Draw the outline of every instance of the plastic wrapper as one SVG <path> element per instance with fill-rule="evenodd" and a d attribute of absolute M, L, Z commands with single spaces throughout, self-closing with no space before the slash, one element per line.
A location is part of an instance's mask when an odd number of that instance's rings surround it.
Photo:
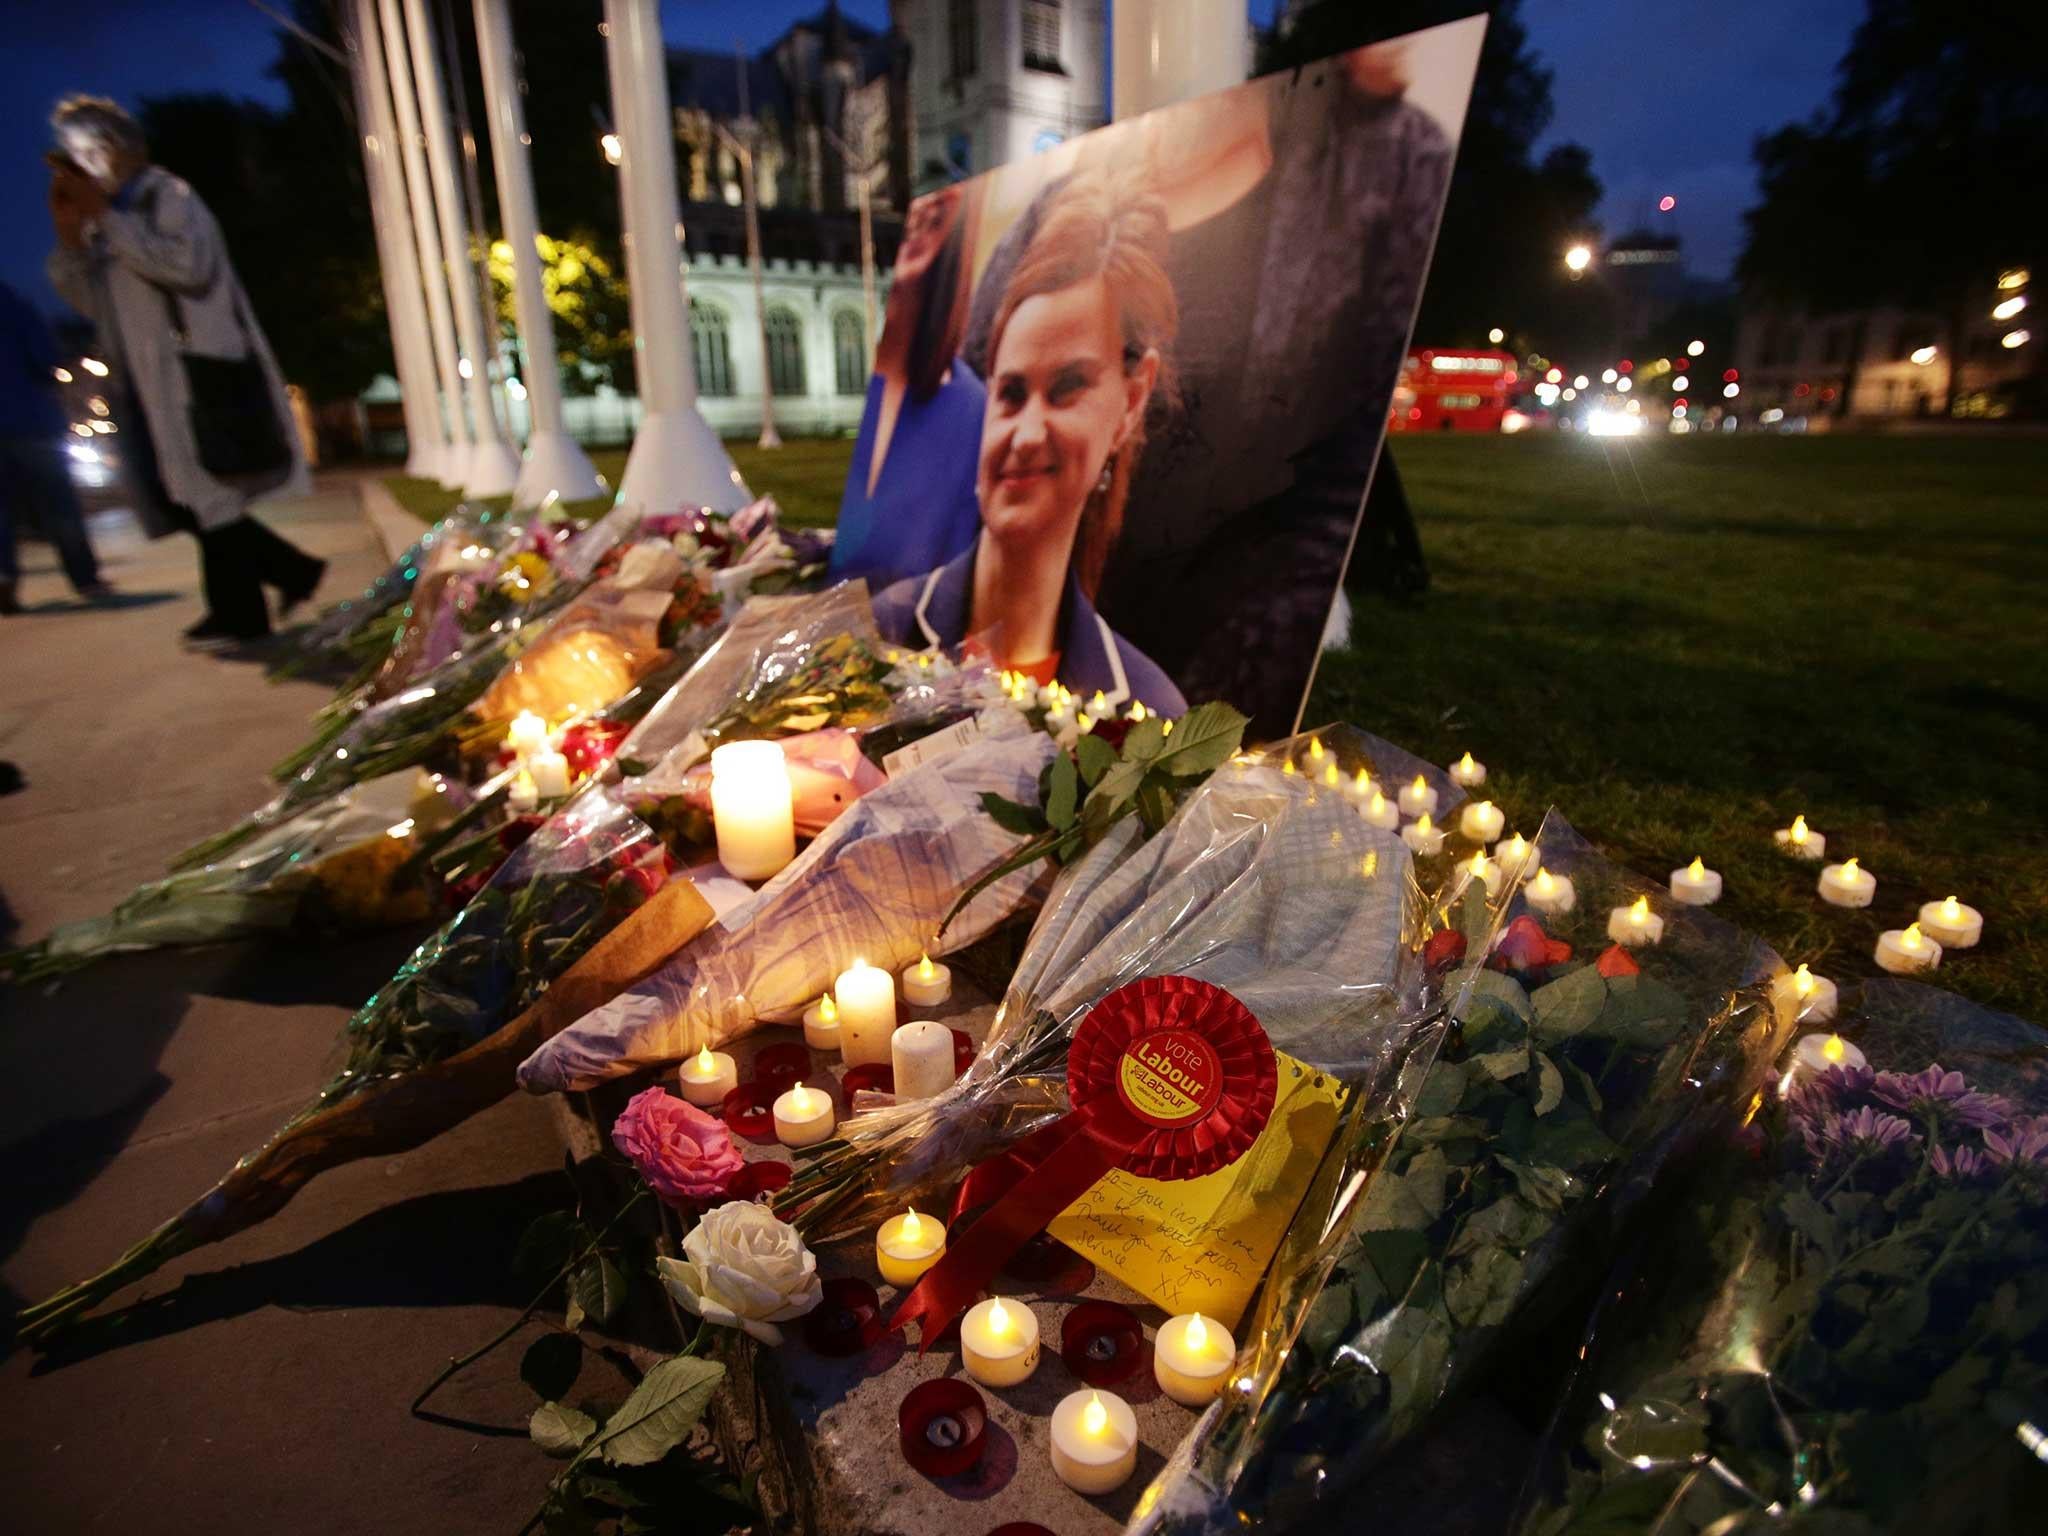
<path fill-rule="evenodd" d="M 329 606 L 318 618 L 290 636 L 290 649 L 275 670 L 285 676 L 328 659 L 344 660 L 353 670 L 371 659 L 381 663 L 407 619 L 401 610 L 413 593 L 421 571 L 445 544 L 472 542 L 475 531 L 492 520 L 490 510 L 464 503 L 428 528 L 359 593 Z"/>
<path fill-rule="evenodd" d="M 1572 882 L 1577 902 L 1568 913 L 1538 918 L 1520 881 L 1504 880 L 1497 897 L 1459 871 L 1441 906 L 1448 926 L 1430 944 L 1453 1013 L 1438 1049 L 1415 1052 L 1384 1099 L 1367 1105 L 1325 1169 L 1332 1198 L 1306 1201 L 1282 1251 L 1316 1249 L 1328 1274 L 1293 1327 L 1278 1313 L 1256 1339 L 1247 1387 L 1224 1395 L 1141 1501 L 1134 1529 L 1162 1532 L 1318 1528 L 1340 1518 L 1366 1471 L 1427 1426 L 1556 1290 L 1570 1287 L 1587 1261 L 1596 1279 L 1611 1232 L 1674 1156 L 1739 1118 L 1774 1057 L 1784 1024 L 1769 1001 L 1767 979 L 1784 967 L 1765 946 L 1703 910 L 1669 904 L 1662 943 L 1624 953 L 1608 947 L 1608 914 L 1658 889 L 1603 860 L 1553 811 L 1537 836 L 1541 866 Z"/>
<path fill-rule="evenodd" d="M 1054 746 L 1009 711 L 992 711 L 982 741 L 892 779 L 847 809 L 786 868 L 657 971 L 548 1041 L 519 1068 L 521 1085 L 535 1092 L 576 1090 L 733 1040 L 762 1022 L 795 1020 L 857 958 L 896 969 L 928 946 L 961 888 L 1020 841 L 997 827 L 980 806 L 985 792 L 1015 797 L 1032 792 Z M 984 889 L 946 931 L 947 945 L 961 947 L 1034 903 L 1046 880 L 1038 871 L 1018 871 Z"/>
<path fill-rule="evenodd" d="M 1667 1190 L 1600 1294 L 1576 1372 L 1525 1490 L 1524 1533 L 1824 1530 L 1829 1532 L 2038 1531 L 2048 1422 L 2048 1032 L 1919 983 L 1882 978 L 1842 988 L 1840 1014 L 1816 1032 L 1838 1031 L 1864 1062 L 1833 1070 L 1788 1048 L 1752 1116 Z"/>

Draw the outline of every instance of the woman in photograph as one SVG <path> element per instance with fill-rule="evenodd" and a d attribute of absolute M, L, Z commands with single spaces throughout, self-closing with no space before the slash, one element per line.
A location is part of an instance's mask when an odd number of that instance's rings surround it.
<path fill-rule="evenodd" d="M 833 579 L 865 577 L 875 589 L 950 559 L 973 541 L 979 525 L 975 494 L 975 452 L 986 393 L 974 371 L 957 356 L 967 317 L 969 286 L 964 269 L 971 211 L 966 189 L 952 185 L 913 203 L 893 270 L 885 324 L 843 495 L 830 569 Z"/>
<path fill-rule="evenodd" d="M 1125 191 L 1105 175 L 1087 174 L 1071 178 L 1050 203 L 1008 280 L 990 334 L 988 400 L 981 431 L 976 489 L 980 510 L 978 535 L 962 555 L 882 593 L 874 605 L 882 634 L 905 644 L 966 648 L 1043 682 L 1056 678 L 1085 698 L 1099 691 L 1112 706 L 1136 701 L 1169 716 L 1185 712 L 1183 696 L 1161 669 L 1111 629 L 1093 607 L 1093 595 L 1120 532 L 1123 510 L 1145 444 L 1147 411 L 1156 396 L 1171 398 L 1171 353 L 1179 315 L 1165 267 L 1166 214 L 1158 199 Z"/>

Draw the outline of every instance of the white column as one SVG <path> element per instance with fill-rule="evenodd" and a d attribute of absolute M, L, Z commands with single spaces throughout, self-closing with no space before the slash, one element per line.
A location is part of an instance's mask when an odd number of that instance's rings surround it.
<path fill-rule="evenodd" d="M 354 0 L 352 70 L 367 186 L 407 436 L 407 474 L 438 480 L 448 451 L 435 385 L 432 352 L 416 254 L 406 207 L 397 131 L 392 116 L 374 0 Z"/>
<path fill-rule="evenodd" d="M 395 108 L 396 126 L 430 327 L 431 347 L 440 384 L 441 410 L 445 412 L 447 449 L 437 472 L 442 484 L 459 491 L 465 484 L 473 446 L 464 415 L 454 328 L 429 177 L 421 142 L 417 106 L 397 0 L 378 0 L 378 13 L 390 96 Z"/>
<path fill-rule="evenodd" d="M 1170 103 L 1244 83 L 1248 72 L 1249 27 L 1246 0 L 1113 0 L 1113 117 L 1119 121 Z"/>
<path fill-rule="evenodd" d="M 675 164 L 664 51 L 655 0 L 605 0 L 617 130 L 625 146 L 621 178 L 627 217 L 637 251 L 635 291 L 636 369 L 643 401 L 648 405 L 620 481 L 619 500 L 654 511 L 693 503 L 721 511 L 735 511 L 752 499 L 738 471 L 698 408 L 683 280 Z M 629 85 L 622 101 L 618 88 L 622 80 Z"/>
<path fill-rule="evenodd" d="M 518 455 L 503 438 L 490 393 L 490 368 L 496 352 L 486 343 L 474 264 L 470 258 L 468 228 L 457 180 L 458 171 L 444 87 L 435 53 L 433 31 L 422 0 L 403 0 L 427 157 L 440 223 L 440 237 L 461 351 L 469 369 L 465 384 L 471 422 L 472 450 L 463 489 L 471 497 L 506 495 L 513 491 L 520 469 Z"/>
<path fill-rule="evenodd" d="M 604 489 L 585 453 L 564 430 L 558 356 L 552 317 L 546 302 L 536 244 L 538 222 L 523 109 L 515 64 L 508 0 L 475 0 L 474 9 L 493 161 L 506 240 L 512 251 L 514 296 L 531 424 L 524 462 L 512 495 L 514 508 L 538 507 L 552 494 L 564 500 L 583 500 L 601 495 Z"/>

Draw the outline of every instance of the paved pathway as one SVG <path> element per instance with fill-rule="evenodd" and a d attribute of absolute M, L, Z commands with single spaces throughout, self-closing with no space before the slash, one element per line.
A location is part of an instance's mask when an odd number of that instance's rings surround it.
<path fill-rule="evenodd" d="M 559 1144 L 539 1103 L 509 1101 L 416 1152 L 323 1175 L 267 1225 L 177 1262 L 126 1295 L 146 1304 L 49 1360 L 17 1351 L 0 1361 L 0 1481 L 10 1532 L 508 1532 L 518 1530 L 554 1469 L 524 1441 L 420 1422 L 406 1406 L 439 1365 L 504 1326 L 516 1304 L 506 1262 L 527 1219 L 565 1194 Z M 329 1075 L 340 1025 L 407 952 L 408 936 L 342 943 L 244 945 L 112 959 L 47 993 L 0 990 L 0 1303 L 8 1310 L 98 1268 L 224 1173 Z M 24 545 L 26 616 L 0 620 L 0 756 L 21 766 L 29 788 L 0 800 L 0 895 L 29 939 L 56 922 L 100 913 L 189 842 L 225 826 L 265 798 L 264 768 L 301 741 L 321 687 L 267 682 L 257 666 L 184 653 L 176 637 L 198 614 L 196 550 L 184 537 L 153 544 L 119 533 L 99 537 L 108 576 L 129 598 L 113 611 L 75 608 L 42 545 Z M 332 563 L 323 599 L 362 585 L 382 565 L 347 479 L 328 479 L 317 497 L 271 519 L 282 532 Z M 443 1392 L 438 1407 L 482 1424 L 520 1426 L 530 1405 L 513 1344 Z"/>

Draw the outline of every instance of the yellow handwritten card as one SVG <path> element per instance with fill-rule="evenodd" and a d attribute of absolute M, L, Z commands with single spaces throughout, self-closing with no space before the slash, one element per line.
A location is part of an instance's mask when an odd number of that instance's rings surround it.
<path fill-rule="evenodd" d="M 1104 1177 L 1048 1225 L 1052 1235 L 1173 1315 L 1199 1311 L 1233 1328 L 1249 1303 L 1319 1163 L 1335 1127 L 1343 1089 L 1337 1081 L 1285 1055 L 1277 1054 L 1278 1082 L 1273 1116 L 1253 1146 L 1235 1162 L 1209 1175 L 1185 1181 L 1154 1180 L 1116 1171 Z"/>

